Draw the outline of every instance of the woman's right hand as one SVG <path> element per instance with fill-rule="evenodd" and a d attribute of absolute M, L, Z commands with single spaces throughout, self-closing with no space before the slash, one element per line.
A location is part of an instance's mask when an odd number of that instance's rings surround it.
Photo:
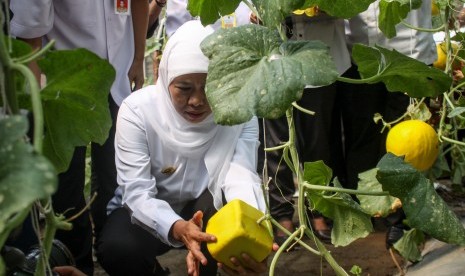
<path fill-rule="evenodd" d="M 201 251 L 200 244 L 203 242 L 216 242 L 216 237 L 212 235 L 206 233 L 202 231 L 202 222 L 203 214 L 201 211 L 197 211 L 189 221 L 179 220 L 175 222 L 172 228 L 172 234 L 173 238 L 184 243 L 189 252 L 186 258 L 188 274 L 196 276 L 199 275 L 199 262 L 203 265 L 207 265 L 207 259 Z"/>

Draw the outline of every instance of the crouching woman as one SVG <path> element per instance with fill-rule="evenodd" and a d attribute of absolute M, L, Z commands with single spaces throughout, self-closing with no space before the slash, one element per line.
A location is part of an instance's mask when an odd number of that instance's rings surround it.
<path fill-rule="evenodd" d="M 189 275 L 216 275 L 218 265 L 206 248 L 206 243 L 215 241 L 216 237 L 204 232 L 205 222 L 226 202 L 238 198 L 263 211 L 265 206 L 259 178 L 256 172 L 256 157 L 258 145 L 258 126 L 256 118 L 244 124 L 233 126 L 222 126 L 215 123 L 205 93 L 205 86 L 209 61 L 200 50 L 200 42 L 213 31 L 201 25 L 199 21 L 191 21 L 180 27 L 167 43 L 161 60 L 157 84 L 135 92 L 124 101 L 118 114 L 115 144 L 118 188 L 108 207 L 109 217 L 96 245 L 98 259 L 104 269 L 111 275 L 163 275 L 163 270 L 155 258 L 178 246 L 187 248 L 186 264 Z M 240 266 L 239 260 L 235 260 L 237 270 L 231 270 L 219 264 L 228 274 L 243 273 L 255 274 L 266 271 L 266 261 L 259 263 L 247 257 L 247 268 Z"/>

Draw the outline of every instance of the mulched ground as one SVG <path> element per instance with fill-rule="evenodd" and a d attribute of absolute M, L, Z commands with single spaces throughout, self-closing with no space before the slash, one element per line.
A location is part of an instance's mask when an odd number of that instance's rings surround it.
<path fill-rule="evenodd" d="M 399 275 L 399 271 L 390 254 L 385 245 L 386 225 L 382 219 L 373 220 L 375 228 L 375 231 L 366 238 L 358 240 L 345 247 L 335 247 L 331 245 L 326 245 L 326 247 L 331 253 L 335 260 L 349 273 L 353 265 L 359 266 L 362 270 L 362 276 L 384 276 Z M 283 275 L 287 276 L 300 275 L 321 275 L 328 276 L 335 275 L 334 271 L 325 260 L 302 248 L 286 253 L 279 257 L 274 275 Z M 456 188 L 447 180 L 440 180 L 440 187 L 436 190 L 460 218 L 465 218 L 465 192 Z M 172 276 L 181 276 L 186 275 L 185 256 L 187 251 L 180 249 L 170 251 L 170 252 L 159 258 L 159 262 L 164 266 L 170 269 Z M 108 276 L 96 263 L 96 267 L 95 276 Z M 394 255 L 395 258 L 401 267 L 405 267 L 408 264 L 398 255 Z M 306 243 L 314 247 L 312 243 L 307 238 Z M 271 262 L 273 255 L 271 255 L 268 262 Z"/>

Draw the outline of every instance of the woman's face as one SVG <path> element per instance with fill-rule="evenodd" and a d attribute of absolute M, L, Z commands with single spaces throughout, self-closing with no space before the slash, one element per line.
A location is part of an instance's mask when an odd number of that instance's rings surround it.
<path fill-rule="evenodd" d="M 198 123 L 202 121 L 212 112 L 205 95 L 205 88 L 207 73 L 194 73 L 179 76 L 174 79 L 169 86 L 169 90 L 172 102 L 177 112 L 184 118 L 190 122 L 194 123 Z"/>

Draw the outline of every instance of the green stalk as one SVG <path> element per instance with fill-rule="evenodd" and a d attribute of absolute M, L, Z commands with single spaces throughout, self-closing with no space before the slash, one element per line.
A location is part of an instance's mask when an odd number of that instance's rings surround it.
<path fill-rule="evenodd" d="M 348 78 L 340 76 L 337 77 L 336 80 L 348 83 L 355 84 L 362 84 L 369 83 L 367 84 L 379 82 L 381 79 L 380 75 L 381 75 L 382 72 L 379 73 L 371 77 L 367 78 L 360 79 L 356 79 Z"/>
<path fill-rule="evenodd" d="M 34 75 L 30 69 L 26 65 L 15 63 L 10 64 L 11 69 L 15 70 L 23 74 L 30 87 L 31 100 L 34 120 L 34 124 L 33 145 L 36 152 L 42 154 L 43 138 L 43 112 L 40 94 L 40 90 L 39 85 Z"/>
<path fill-rule="evenodd" d="M 319 250 L 321 255 L 328 263 L 331 266 L 335 272 L 337 276 L 347 276 L 349 275 L 337 262 L 332 256 L 330 252 L 326 248 L 322 242 L 316 237 L 310 229 L 305 229 L 305 230 L 308 236 L 309 235 L 313 236 L 315 242 Z"/>
<path fill-rule="evenodd" d="M 14 74 L 11 70 L 12 61 L 10 56 L 7 50 L 8 49 L 6 43 L 5 35 L 0 31 L 0 62 L 2 65 L 3 69 L 5 86 L 2 87 L 4 90 L 2 94 L 4 96 L 4 100 L 7 111 L 12 114 L 18 114 L 19 112 L 15 90 Z"/>
<path fill-rule="evenodd" d="M 27 64 L 31 62 L 36 60 L 43 55 L 49 50 L 51 49 L 54 44 L 54 42 L 56 41 L 52 40 L 40 49 L 34 51 L 22 57 L 14 59 L 13 60 L 12 58 L 13 62 L 24 64 Z"/>
<path fill-rule="evenodd" d="M 445 27 L 445 24 L 444 24 L 439 27 L 432 29 L 426 28 L 422 28 L 415 26 L 412 25 L 403 20 L 400 22 L 407 27 L 411 29 L 416 30 L 423 32 L 429 32 L 434 33 L 442 31 L 444 31 Z"/>
<path fill-rule="evenodd" d="M 364 191 L 349 189 L 333 187 L 329 186 L 315 185 L 307 183 L 309 182 L 305 182 L 301 185 L 304 187 L 312 190 L 327 191 L 344 193 L 357 195 L 361 195 L 382 196 L 388 196 L 389 194 L 388 192 L 384 192 L 384 191 L 380 192 L 376 192 Z"/>

